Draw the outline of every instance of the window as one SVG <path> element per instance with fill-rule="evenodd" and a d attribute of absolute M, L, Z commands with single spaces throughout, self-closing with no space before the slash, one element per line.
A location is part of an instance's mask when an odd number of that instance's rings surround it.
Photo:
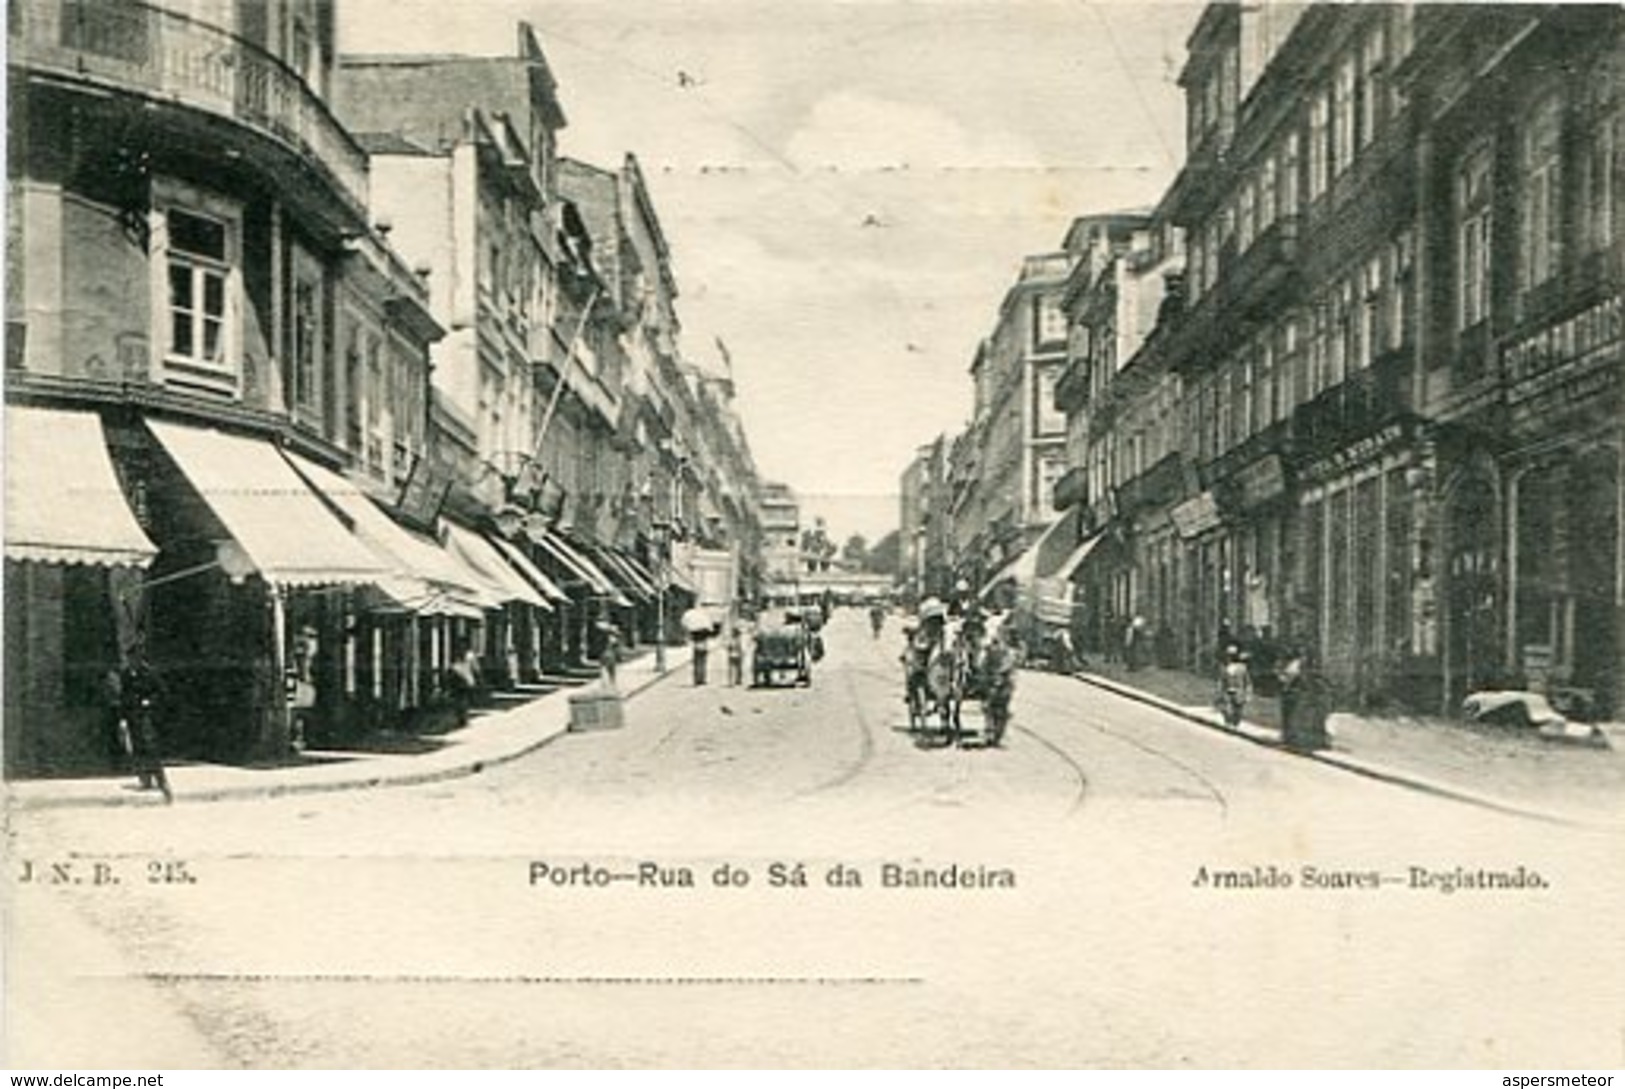
<path fill-rule="evenodd" d="M 304 408 L 314 408 L 318 406 L 317 380 L 318 376 L 317 357 L 319 338 L 319 319 L 317 299 L 317 283 L 312 279 L 299 278 L 295 280 L 293 303 L 293 336 L 292 340 L 294 405 Z"/>
<path fill-rule="evenodd" d="M 1354 302 L 1355 283 L 1345 279 L 1337 287 L 1333 298 L 1329 386 L 1340 384 L 1346 377 L 1355 353 L 1354 338 L 1356 327 Z"/>
<path fill-rule="evenodd" d="M 1372 26 L 1365 40 L 1362 52 L 1362 72 L 1360 100 L 1358 143 L 1362 148 L 1370 144 L 1375 138 L 1386 83 L 1385 70 L 1386 36 L 1384 26 L 1379 22 Z"/>
<path fill-rule="evenodd" d="M 1040 298 L 1036 307 L 1037 323 L 1036 333 L 1038 345 L 1062 343 L 1066 340 L 1067 324 L 1066 316 L 1061 306 L 1060 297 L 1056 295 L 1047 295 Z"/>
<path fill-rule="evenodd" d="M 1388 266 L 1390 278 L 1385 300 L 1386 310 L 1383 322 L 1386 334 L 1386 348 L 1399 350 L 1406 341 L 1412 315 L 1413 259 L 1413 241 L 1410 231 L 1404 231 L 1391 243 Z"/>
<path fill-rule="evenodd" d="M 1319 394 L 1328 384 L 1329 358 L 1328 344 L 1330 320 L 1330 309 L 1325 300 L 1319 300 L 1311 308 L 1308 353 L 1308 383 L 1303 393 L 1303 399 L 1308 400 Z"/>
<path fill-rule="evenodd" d="M 348 449 L 359 454 L 363 449 L 364 437 L 362 419 L 366 399 L 365 378 L 361 345 L 361 333 L 359 325 L 351 318 L 345 341 L 345 387 L 347 396 L 346 405 L 346 441 Z"/>
<path fill-rule="evenodd" d="M 1298 193 L 1300 161 L 1298 132 L 1293 132 L 1288 134 L 1279 156 L 1279 213 L 1282 217 L 1295 216 L 1298 210 Z"/>
<path fill-rule="evenodd" d="M 386 438 L 383 425 L 387 394 L 379 336 L 369 334 L 366 343 L 366 399 L 367 443 L 366 458 L 368 467 L 381 474 L 385 471 Z"/>
<path fill-rule="evenodd" d="M 1457 329 L 1471 329 L 1488 317 L 1490 306 L 1491 240 L 1492 217 L 1491 200 L 1491 148 L 1483 144 L 1469 155 L 1458 173 L 1456 189 L 1457 231 Z"/>
<path fill-rule="evenodd" d="M 1221 216 L 1214 216 L 1206 225 L 1204 277 L 1204 291 L 1211 290 L 1215 285 L 1219 277 L 1219 268 L 1221 252 Z"/>
<path fill-rule="evenodd" d="M 1355 147 L 1355 134 L 1357 111 L 1357 58 L 1351 55 L 1344 58 L 1337 67 L 1334 106 L 1334 121 L 1332 174 L 1339 177 L 1352 164 Z"/>
<path fill-rule="evenodd" d="M 1237 221 L 1238 225 L 1238 247 L 1240 252 L 1246 252 L 1254 240 L 1257 221 L 1256 195 L 1253 183 L 1249 180 L 1241 186 L 1238 201 Z"/>
<path fill-rule="evenodd" d="M 1381 323 L 1383 315 L 1383 305 L 1384 282 L 1382 257 L 1378 255 L 1369 259 L 1365 266 L 1359 301 L 1358 327 L 1356 335 L 1355 367 L 1368 367 L 1381 349 Z"/>
<path fill-rule="evenodd" d="M 225 261 L 225 226 L 217 221 L 177 211 L 168 213 L 170 301 L 171 316 L 168 349 L 170 355 L 203 364 L 219 366 L 223 363 L 227 268 Z"/>
<path fill-rule="evenodd" d="M 1055 405 L 1055 390 L 1061 371 L 1060 367 L 1047 367 L 1038 371 L 1035 391 L 1037 402 L 1034 415 L 1037 433 L 1041 435 L 1050 435 L 1064 432 L 1066 423 L 1065 415 Z"/>
<path fill-rule="evenodd" d="M 231 358 L 233 261 L 236 239 L 236 222 L 178 209 L 164 211 L 164 267 L 166 271 L 168 310 L 165 349 L 167 362 L 231 373 Z"/>
<path fill-rule="evenodd" d="M 1308 198 L 1313 201 L 1325 192 L 1328 181 L 1328 165 L 1327 161 L 1330 113 L 1329 94 L 1322 89 L 1313 98 L 1310 108 L 1308 161 L 1309 176 L 1308 185 Z"/>
<path fill-rule="evenodd" d="M 1592 124 L 1583 168 L 1581 206 L 1583 221 L 1582 238 L 1588 251 L 1606 250 L 1612 245 L 1615 208 L 1614 164 L 1619 143 L 1619 132 L 1625 112 L 1612 105 L 1601 110 Z"/>
<path fill-rule="evenodd" d="M 1561 223 L 1561 180 L 1560 176 L 1562 111 L 1560 100 L 1554 95 L 1543 100 L 1532 113 L 1525 128 L 1522 139 L 1520 282 L 1525 291 L 1541 286 L 1555 274 L 1559 258 Z"/>
<path fill-rule="evenodd" d="M 1280 414 L 1283 418 L 1302 401 L 1307 399 L 1308 378 L 1304 373 L 1306 358 L 1300 342 L 1300 317 L 1292 313 L 1283 321 L 1278 334 L 1278 374 Z"/>
<path fill-rule="evenodd" d="M 1583 229 L 1580 235 L 1586 250 L 1607 250 L 1614 242 L 1614 158 L 1620 144 L 1620 125 L 1625 114 L 1616 104 L 1605 104 L 1592 120 L 1584 158 L 1579 207 Z"/>
<path fill-rule="evenodd" d="M 1276 164 L 1272 157 L 1265 162 L 1263 169 L 1259 172 L 1257 180 L 1257 224 L 1259 233 L 1267 231 L 1273 224 L 1277 215 L 1276 194 Z"/>
<path fill-rule="evenodd" d="M 1274 334 L 1266 334 L 1257 345 L 1255 356 L 1253 427 L 1255 431 L 1260 431 L 1274 424 L 1278 418 L 1279 409 L 1276 394 Z"/>
<path fill-rule="evenodd" d="M 1254 351 L 1248 350 L 1240 360 L 1235 370 L 1236 388 L 1235 392 L 1237 425 L 1236 429 L 1238 441 L 1243 440 L 1253 434 L 1259 428 L 1254 400 Z"/>

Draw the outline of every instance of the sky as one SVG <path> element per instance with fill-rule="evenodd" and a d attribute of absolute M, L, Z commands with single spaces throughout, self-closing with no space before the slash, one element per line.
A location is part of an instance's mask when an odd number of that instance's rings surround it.
<path fill-rule="evenodd" d="M 685 355 L 704 368 L 721 370 L 718 336 L 732 355 L 740 411 L 761 474 L 790 484 L 839 540 L 860 532 L 872 542 L 898 524 L 897 481 L 920 445 L 963 427 L 972 410 L 969 364 L 1025 254 L 1053 251 L 1076 215 L 1156 204 L 1183 155 L 1183 106 L 1176 79 L 1199 8 L 1190 5 L 1058 0 L 487 0 L 347 0 L 339 6 L 341 51 L 512 54 L 517 21 L 530 21 L 555 72 L 568 125 L 559 137 L 563 154 L 610 168 L 636 153 L 672 248 Z"/>

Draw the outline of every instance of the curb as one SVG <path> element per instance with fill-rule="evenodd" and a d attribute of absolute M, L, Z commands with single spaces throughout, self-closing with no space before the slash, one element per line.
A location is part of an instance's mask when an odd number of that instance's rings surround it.
<path fill-rule="evenodd" d="M 1584 817 L 1538 809 L 1473 791 L 1414 773 L 1373 763 L 1333 750 L 1297 751 L 1286 748 L 1281 742 L 1277 730 L 1244 721 L 1238 730 L 1230 730 L 1214 715 L 1210 717 L 1140 689 L 1092 674 L 1078 673 L 1072 675 L 1074 679 L 1164 712 L 1230 737 L 1367 778 L 1506 814 L 1557 825 L 1618 833 L 1625 832 L 1625 826 Z"/>
<path fill-rule="evenodd" d="M 175 804 L 277 798 L 297 795 L 333 793 L 382 787 L 418 786 L 469 777 L 527 756 L 570 732 L 567 724 L 519 742 L 516 747 L 487 756 L 465 758 L 449 766 L 423 770 L 404 770 L 395 774 L 359 775 L 353 779 L 300 783 L 272 783 L 210 788 L 175 793 Z M 131 806 L 165 807 L 165 803 L 153 793 L 129 791 L 82 797 L 55 795 L 20 799 L 10 789 L 6 791 L 5 808 L 14 811 L 105 808 Z M 666 672 L 652 675 L 622 692 L 622 700 L 630 700 L 680 672 L 682 663 L 668 661 Z M 514 710 L 523 711 L 563 695 L 567 699 L 572 690 L 561 689 Z M 107 780 L 111 784 L 123 784 L 123 778 Z"/>

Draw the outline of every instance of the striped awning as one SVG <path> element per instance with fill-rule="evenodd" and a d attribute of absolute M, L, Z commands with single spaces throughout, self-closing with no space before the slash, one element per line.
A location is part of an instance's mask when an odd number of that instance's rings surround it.
<path fill-rule="evenodd" d="M 448 615 L 479 615 L 482 608 L 499 605 L 483 584 L 435 540 L 406 528 L 392 519 L 367 496 L 360 485 L 299 455 L 284 452 L 285 457 L 305 480 L 349 519 L 355 535 L 392 571 L 393 578 L 381 588 L 414 611 L 430 613 L 432 608 Z"/>
<path fill-rule="evenodd" d="M 569 601 L 568 595 L 550 578 L 516 545 L 499 537 L 489 537 L 490 541 L 515 568 L 545 595 L 555 601 Z"/>
<path fill-rule="evenodd" d="M 268 582 L 281 585 L 375 584 L 392 576 L 391 569 L 332 513 L 269 442 L 187 425 L 150 420 L 146 424 L 257 573 Z"/>
<path fill-rule="evenodd" d="M 585 585 L 592 593 L 609 598 L 616 604 L 625 607 L 630 607 L 631 603 L 622 596 L 614 583 L 596 564 L 558 534 L 547 531 L 535 531 L 532 535 L 533 540 L 580 584 Z"/>
<path fill-rule="evenodd" d="M 9 405 L 5 410 L 5 557 L 10 560 L 106 566 L 147 566 L 158 552 L 137 523 L 120 488 L 105 442 L 100 418 L 96 413 Z"/>
<path fill-rule="evenodd" d="M 447 547 L 469 567 L 483 578 L 490 589 L 504 601 L 529 605 L 551 611 L 553 607 L 540 592 L 528 581 L 488 542 L 478 534 L 448 521 L 446 525 Z"/>

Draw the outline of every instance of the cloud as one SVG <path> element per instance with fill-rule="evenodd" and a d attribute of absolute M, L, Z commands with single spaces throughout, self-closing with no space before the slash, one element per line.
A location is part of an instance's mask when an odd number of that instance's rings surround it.
<path fill-rule="evenodd" d="M 1037 168 L 1042 164 L 1034 150 L 1022 141 L 1006 134 L 973 132 L 943 112 L 928 106 L 882 98 L 844 89 L 825 96 L 812 107 L 805 123 L 786 141 L 786 154 L 803 169 L 872 170 L 907 168 Z"/>

